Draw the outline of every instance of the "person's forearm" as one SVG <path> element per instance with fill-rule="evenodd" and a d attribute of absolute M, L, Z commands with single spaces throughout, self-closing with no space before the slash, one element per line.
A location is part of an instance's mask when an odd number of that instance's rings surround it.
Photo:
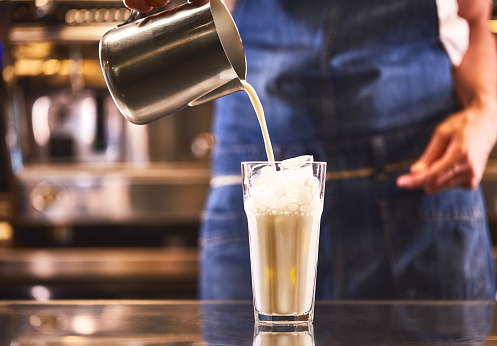
<path fill-rule="evenodd" d="M 490 14 L 490 4 L 488 7 L 488 12 L 484 15 L 475 16 L 469 11 L 465 11 L 464 4 L 461 4 L 461 16 L 466 17 L 470 28 L 470 36 L 468 49 L 460 65 L 455 68 L 454 73 L 457 97 L 463 108 L 474 102 L 478 102 L 483 106 L 490 107 L 497 112 L 497 53 L 495 40 L 493 36 L 489 31 L 487 21 Z"/>
<path fill-rule="evenodd" d="M 410 173 L 399 176 L 396 183 L 400 188 L 417 189 L 421 188 L 428 193 L 434 193 L 451 187 L 460 186 L 471 188 L 476 188 L 482 179 L 490 153 L 497 139 L 497 58 L 495 41 L 488 29 L 487 22 L 490 15 L 490 0 L 459 0 L 459 14 L 468 21 L 470 29 L 469 47 L 460 65 L 454 68 L 455 88 L 461 106 L 460 110 L 450 115 L 436 127 L 427 147 L 421 156 L 410 168 Z"/>

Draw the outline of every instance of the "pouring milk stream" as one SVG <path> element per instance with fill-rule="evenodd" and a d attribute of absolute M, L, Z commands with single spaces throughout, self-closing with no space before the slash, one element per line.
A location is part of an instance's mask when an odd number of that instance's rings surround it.
<path fill-rule="evenodd" d="M 241 80 L 242 85 L 244 88 L 250 99 L 256 113 L 261 129 L 264 141 L 266 151 L 269 162 L 274 162 L 274 156 L 265 118 L 263 108 L 259 98 L 255 90 L 249 83 L 244 80 Z"/>

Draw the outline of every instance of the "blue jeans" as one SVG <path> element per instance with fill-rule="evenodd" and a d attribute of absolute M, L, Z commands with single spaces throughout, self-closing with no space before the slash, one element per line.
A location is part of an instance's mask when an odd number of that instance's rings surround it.
<path fill-rule="evenodd" d="M 239 0 L 235 16 L 247 57 L 247 79 L 257 91 L 263 105 L 276 159 L 308 154 L 328 163 L 325 203 L 321 227 L 316 298 L 332 299 L 495 299 L 495 283 L 490 241 L 481 191 L 456 188 L 434 195 L 396 188 L 395 181 L 421 155 L 436 125 L 457 109 L 450 61 L 439 40 L 436 0 L 320 0 L 308 3 L 297 0 Z M 252 297 L 247 224 L 243 208 L 240 174 L 240 161 L 266 160 L 259 124 L 245 92 L 238 92 L 218 100 L 213 128 L 216 138 L 212 159 L 213 184 L 206 203 L 200 235 L 201 257 L 200 297 L 204 299 L 239 299 Z"/>

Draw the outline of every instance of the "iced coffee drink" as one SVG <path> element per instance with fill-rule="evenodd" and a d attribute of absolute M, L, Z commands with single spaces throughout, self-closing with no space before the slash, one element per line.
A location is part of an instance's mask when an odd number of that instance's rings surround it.
<path fill-rule="evenodd" d="M 304 156 L 279 162 L 242 162 L 244 194 L 244 204 L 249 226 L 250 246 L 253 291 L 256 320 L 262 323 L 288 323 L 311 322 L 313 317 L 314 298 L 320 222 L 323 207 L 324 183 L 326 163 L 312 161 L 312 156 Z"/>

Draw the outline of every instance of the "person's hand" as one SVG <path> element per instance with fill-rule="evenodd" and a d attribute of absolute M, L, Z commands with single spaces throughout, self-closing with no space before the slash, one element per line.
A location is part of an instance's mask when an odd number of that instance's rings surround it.
<path fill-rule="evenodd" d="M 223 0 L 224 3 L 230 12 L 233 13 L 235 9 L 237 1 L 238 0 Z"/>
<path fill-rule="evenodd" d="M 133 10 L 141 12 L 147 12 L 151 10 L 156 7 L 162 7 L 166 5 L 166 4 L 170 2 L 170 0 L 123 0 L 125 6 Z"/>
<path fill-rule="evenodd" d="M 424 153 L 410 168 L 410 173 L 400 176 L 397 180 L 397 185 L 402 188 L 413 189 L 422 189 L 428 193 L 434 193 L 453 186 L 461 186 L 474 189 L 479 185 L 486 167 L 488 158 L 497 138 L 497 113 L 495 107 L 490 107 L 483 105 L 479 102 L 473 102 L 466 108 L 448 117 L 445 121 L 438 125 Z"/>

